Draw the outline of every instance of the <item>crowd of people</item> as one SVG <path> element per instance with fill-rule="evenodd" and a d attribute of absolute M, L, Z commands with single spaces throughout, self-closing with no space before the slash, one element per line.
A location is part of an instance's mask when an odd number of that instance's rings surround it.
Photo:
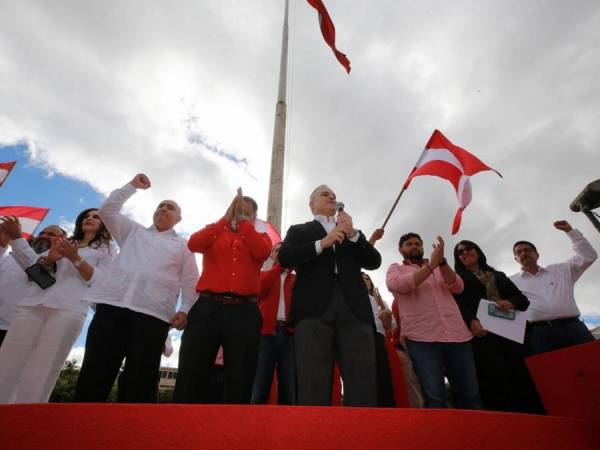
<path fill-rule="evenodd" d="M 412 231 L 399 237 L 400 260 L 387 268 L 386 285 L 394 300 L 389 308 L 366 271 L 379 270 L 383 259 L 375 246 L 384 233 L 380 228 L 368 239 L 338 203 L 334 191 L 324 184 L 315 188 L 309 196 L 310 221 L 289 227 L 283 242 L 273 245 L 268 235 L 256 230 L 257 202 L 239 190 L 223 216 L 185 239 L 173 231 L 183 212 L 175 200 L 163 200 L 155 210 L 151 227 L 140 225 L 122 213 L 123 204 L 138 190 L 152 187 L 147 175 L 138 174 L 128 184 L 112 192 L 99 209 L 87 209 L 78 214 L 72 236 L 56 225 L 47 226 L 35 237 L 24 240 L 17 217 L 1 217 L 0 226 L 0 403 L 47 402 L 65 360 L 80 333 L 89 307 L 95 310 L 85 341 L 85 352 L 74 398 L 75 402 L 104 402 L 117 378 L 119 402 L 156 402 L 160 363 L 170 328 L 183 330 L 173 402 L 181 403 L 268 403 L 276 374 L 278 403 L 292 405 L 335 405 L 337 388 L 343 380 L 343 405 L 396 407 L 401 390 L 411 407 L 444 408 L 450 405 L 460 408 L 545 413 L 524 359 L 528 356 L 593 341 L 574 299 L 574 284 L 598 256 L 588 241 L 565 220 L 553 224 L 573 242 L 574 255 L 565 262 L 541 267 L 535 244 L 517 240 L 512 251 L 521 270 L 509 277 L 493 268 L 477 243 L 463 239 L 453 248 L 454 270 L 447 260 L 444 239 L 436 237 L 429 258 L 425 258 L 422 236 Z M 509 318 L 528 310 L 528 321 L 523 345 L 484 329 L 477 314 L 481 300 L 487 300 L 496 315 Z M 202 270 L 199 274 L 194 253 L 202 254 Z"/>

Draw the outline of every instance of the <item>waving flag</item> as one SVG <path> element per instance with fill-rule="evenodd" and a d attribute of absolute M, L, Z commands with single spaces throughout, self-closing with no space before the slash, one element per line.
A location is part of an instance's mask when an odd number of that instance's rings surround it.
<path fill-rule="evenodd" d="M 472 190 L 470 180 L 470 176 L 482 171 L 492 170 L 502 177 L 500 173 L 488 166 L 475 156 L 466 150 L 450 142 L 439 130 L 435 130 L 427 144 L 416 165 L 404 184 L 403 189 L 407 188 L 414 177 L 423 175 L 438 176 L 451 182 L 457 194 L 459 204 L 459 208 L 453 221 L 452 234 L 456 234 L 459 230 L 463 211 L 472 199 Z"/>
<path fill-rule="evenodd" d="M 335 56 L 340 63 L 346 70 L 349 74 L 351 69 L 349 60 L 344 53 L 340 52 L 336 47 L 335 42 L 335 27 L 324 4 L 323 4 L 322 0 L 307 0 L 309 4 L 317 10 L 321 31 L 325 41 L 332 50 Z"/>
<path fill-rule="evenodd" d="M 0 186 L 3 186 L 2 185 L 8 176 L 15 165 L 16 164 L 15 160 L 10 162 L 0 162 Z"/>
<path fill-rule="evenodd" d="M 270 222 L 259 219 L 255 219 L 255 228 L 257 232 L 263 233 L 267 233 L 270 239 L 273 246 L 274 246 L 283 240 L 280 235 L 273 225 Z"/>
<path fill-rule="evenodd" d="M 44 220 L 50 209 L 44 208 L 21 206 L 5 206 L 0 208 L 0 216 L 16 216 L 21 224 L 24 239 L 27 239 L 34 234 L 38 226 Z"/>

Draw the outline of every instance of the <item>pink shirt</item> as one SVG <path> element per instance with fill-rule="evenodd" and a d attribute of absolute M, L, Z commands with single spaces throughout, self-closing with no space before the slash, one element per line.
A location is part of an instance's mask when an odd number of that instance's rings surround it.
<path fill-rule="evenodd" d="M 401 330 L 401 336 L 412 340 L 424 342 L 465 342 L 472 339 L 472 334 L 468 329 L 461 315 L 457 304 L 451 293 L 461 293 L 465 287 L 463 281 L 457 274 L 455 282 L 451 285 L 446 284 L 438 267 L 417 287 L 415 282 L 414 273 L 421 267 L 406 261 L 402 264 L 394 263 L 387 269 L 386 282 L 389 291 L 393 294 L 398 306 Z"/>

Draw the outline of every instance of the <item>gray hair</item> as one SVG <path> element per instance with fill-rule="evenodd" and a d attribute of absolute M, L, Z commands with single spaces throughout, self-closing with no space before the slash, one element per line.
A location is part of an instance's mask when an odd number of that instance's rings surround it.
<path fill-rule="evenodd" d="M 315 199 L 316 195 L 321 189 L 326 188 L 330 190 L 332 190 L 328 185 L 324 184 L 317 186 L 311 193 L 309 199 L 309 203 L 312 203 L 314 200 Z"/>

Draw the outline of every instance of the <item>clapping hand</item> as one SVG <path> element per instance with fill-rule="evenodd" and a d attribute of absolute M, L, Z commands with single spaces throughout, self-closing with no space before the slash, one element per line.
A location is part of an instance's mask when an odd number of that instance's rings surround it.
<path fill-rule="evenodd" d="M 0 228 L 5 235 L 11 240 L 17 239 L 22 237 L 22 232 L 21 225 L 17 217 L 13 216 L 4 216 L 0 218 Z"/>
<path fill-rule="evenodd" d="M 236 194 L 226 212 L 224 217 L 229 221 L 232 221 L 238 215 L 238 211 L 242 202 L 243 195 L 241 187 L 239 187 Z"/>
<path fill-rule="evenodd" d="M 79 259 L 78 250 L 78 241 L 71 241 L 67 239 L 63 238 L 55 239 L 55 247 L 57 252 L 62 256 L 73 262 Z"/>
<path fill-rule="evenodd" d="M 433 244 L 433 249 L 430 258 L 429 262 L 431 267 L 434 268 L 438 266 L 442 261 L 444 257 L 444 239 L 439 235 L 436 239 L 436 243 Z"/>

